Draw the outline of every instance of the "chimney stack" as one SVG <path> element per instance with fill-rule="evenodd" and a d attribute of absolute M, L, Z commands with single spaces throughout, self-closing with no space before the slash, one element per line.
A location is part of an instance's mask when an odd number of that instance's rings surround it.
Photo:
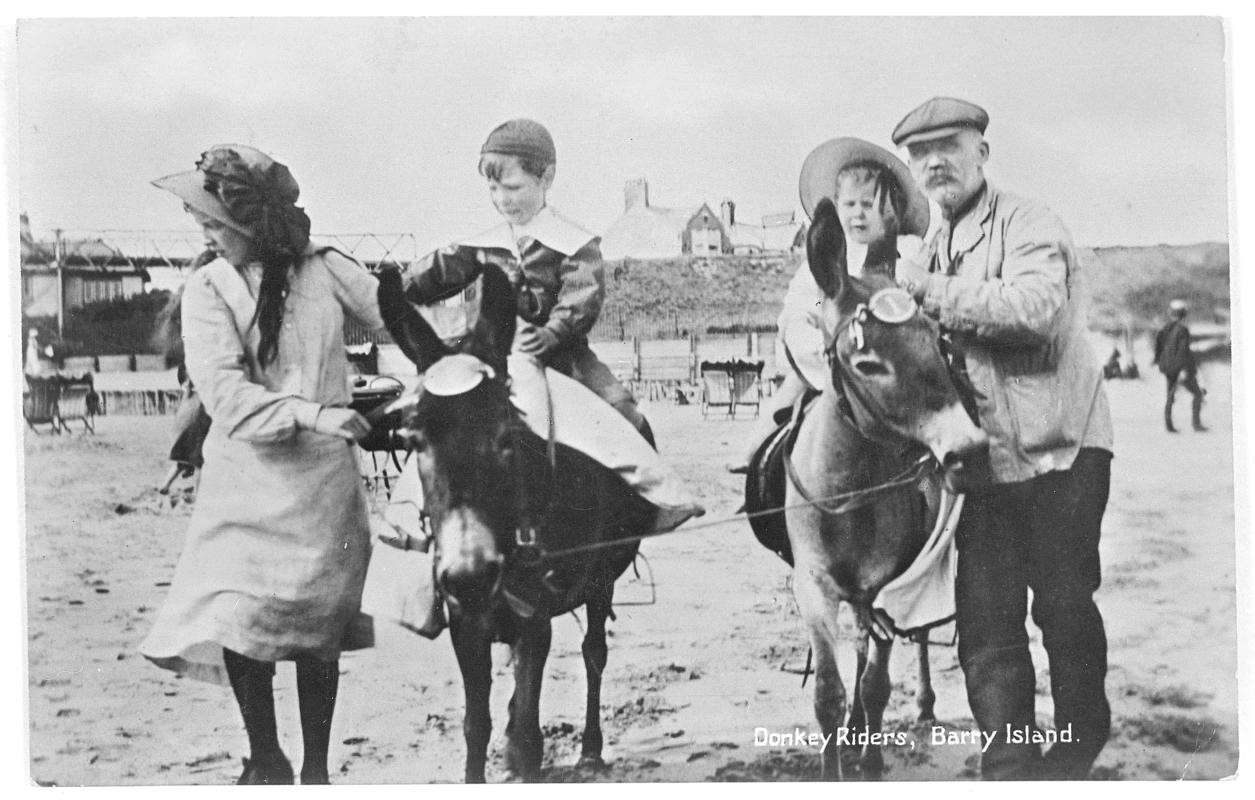
<path fill-rule="evenodd" d="M 644 177 L 630 180 L 625 183 L 625 212 L 639 206 L 645 208 L 649 208 L 648 185 L 647 181 Z"/>
<path fill-rule="evenodd" d="M 729 228 L 735 224 L 735 203 L 730 199 L 725 199 L 721 204 L 721 219 L 725 226 Z"/>

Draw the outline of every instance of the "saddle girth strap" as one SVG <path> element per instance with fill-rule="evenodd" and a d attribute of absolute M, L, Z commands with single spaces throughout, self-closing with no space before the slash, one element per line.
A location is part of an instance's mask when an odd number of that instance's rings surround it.
<path fill-rule="evenodd" d="M 790 483 L 806 503 L 829 515 L 842 515 L 866 506 L 878 500 L 882 496 L 896 491 L 919 480 L 928 471 L 930 455 L 920 458 L 900 474 L 886 482 L 868 487 L 844 492 L 834 498 L 817 499 L 803 486 L 792 459 L 792 453 L 799 434 L 804 402 L 808 398 L 802 397 L 796 402 L 783 445 L 783 458 L 786 474 Z"/>

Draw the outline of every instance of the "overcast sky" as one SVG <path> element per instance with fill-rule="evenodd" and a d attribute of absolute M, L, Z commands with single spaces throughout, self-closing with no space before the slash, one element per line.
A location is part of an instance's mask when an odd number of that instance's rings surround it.
<path fill-rule="evenodd" d="M 1225 38 L 1220 21 L 1206 18 L 549 18 L 510 19 L 128 20 L 33 20 L 18 25 L 19 202 L 38 234 L 60 228 L 176 229 L 190 226 L 177 201 L 147 184 L 154 177 L 188 168 L 209 144 L 237 141 L 261 147 L 292 167 L 317 232 L 414 232 L 423 246 L 436 246 L 496 221 L 476 165 L 479 147 L 490 128 L 513 116 L 530 116 L 547 124 L 557 142 L 559 166 L 551 204 L 601 232 L 623 211 L 623 182 L 645 176 L 655 206 L 685 207 L 732 198 L 743 221 L 797 208 L 797 172 L 808 151 L 827 138 L 853 134 L 890 147 L 889 132 L 908 110 L 933 95 L 960 96 L 983 105 L 991 114 L 989 176 L 1005 188 L 1044 200 L 1064 218 L 1078 243 L 1088 245 L 1180 243 L 1228 239 Z"/>

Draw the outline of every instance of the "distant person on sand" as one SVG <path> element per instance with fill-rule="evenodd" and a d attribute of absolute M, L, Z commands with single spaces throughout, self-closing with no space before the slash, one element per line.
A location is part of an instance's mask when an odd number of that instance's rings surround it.
<path fill-rule="evenodd" d="M 1191 347 L 1191 334 L 1183 320 L 1189 310 L 1184 300 L 1174 299 L 1169 306 L 1169 320 L 1155 337 L 1154 362 L 1166 377 L 1167 391 L 1164 415 L 1166 430 L 1171 433 L 1178 432 L 1173 423 L 1173 407 L 1177 386 L 1182 386 L 1193 395 L 1192 410 L 1192 424 L 1195 431 L 1207 431 L 1200 418 L 1205 392 L 1197 383 L 1197 366 Z"/>
<path fill-rule="evenodd" d="M 153 341 L 165 356 L 167 368 L 174 366 L 177 370 L 177 377 L 182 393 L 174 424 L 175 439 L 168 458 L 172 463 L 157 491 L 166 495 L 175 481 L 180 478 L 191 478 L 203 465 L 203 446 L 211 421 L 186 371 L 181 320 L 183 287 L 180 287 L 159 315 Z M 195 259 L 191 266 L 192 273 L 218 256 L 211 250 L 207 250 Z"/>
<path fill-rule="evenodd" d="M 31 328 L 28 333 L 27 347 L 25 353 L 25 361 L 24 370 L 26 375 L 38 377 L 44 374 L 45 368 L 38 340 L 39 334 L 38 330 Z"/>

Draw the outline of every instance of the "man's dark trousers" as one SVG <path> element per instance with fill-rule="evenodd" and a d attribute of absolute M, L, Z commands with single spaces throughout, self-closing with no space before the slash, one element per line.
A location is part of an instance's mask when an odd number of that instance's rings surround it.
<path fill-rule="evenodd" d="M 1099 550 L 1100 529 L 1109 494 L 1111 453 L 1103 449 L 1083 448 L 1069 470 L 1048 473 L 1023 482 L 996 484 L 968 494 L 957 534 L 958 572 L 956 585 L 958 649 L 973 715 L 982 731 L 996 734 L 982 757 L 983 779 L 1085 778 L 1110 732 L 1110 710 L 1104 687 L 1107 665 L 1107 645 L 1103 620 L 1092 598 L 1101 581 Z M 1048 657 L 1057 731 L 1072 730 L 1073 744 L 1054 744 L 1043 758 L 1039 744 L 1012 744 L 1007 741 L 1007 725 L 1016 731 L 1035 730 L 1035 677 L 1025 626 L 1028 588 L 1033 590 L 1032 617 L 1042 632 L 1042 641 Z"/>
<path fill-rule="evenodd" d="M 1196 372 L 1192 367 L 1175 373 L 1166 373 L 1167 387 L 1166 403 L 1164 412 L 1166 429 L 1170 431 L 1174 430 L 1172 412 L 1177 386 L 1183 387 L 1193 395 L 1192 408 L 1192 424 L 1195 429 L 1202 429 L 1201 416 L 1201 410 L 1205 392 L 1197 382 Z"/>

